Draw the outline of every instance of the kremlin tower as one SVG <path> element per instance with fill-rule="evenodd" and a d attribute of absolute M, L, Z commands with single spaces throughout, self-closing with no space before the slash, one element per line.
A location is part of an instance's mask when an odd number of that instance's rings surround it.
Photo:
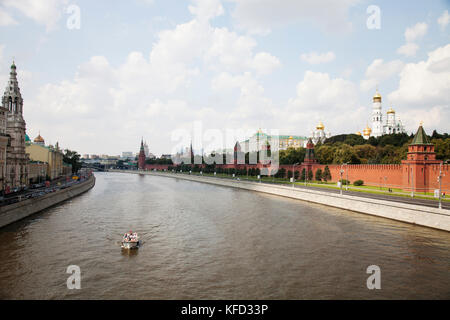
<path fill-rule="evenodd" d="M 146 158 L 144 145 L 143 138 L 141 141 L 141 145 L 139 154 L 138 159 L 138 169 L 141 170 L 145 170 L 145 162 Z"/>

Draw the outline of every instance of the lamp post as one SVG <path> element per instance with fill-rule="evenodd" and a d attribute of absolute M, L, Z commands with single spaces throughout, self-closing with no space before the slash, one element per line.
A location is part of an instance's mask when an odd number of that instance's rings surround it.
<path fill-rule="evenodd" d="M 346 176 L 346 191 L 348 191 L 348 183 L 349 185 L 348 178 L 348 163 L 344 163 L 343 165 L 345 165 L 346 169 L 345 168 Z"/>
<path fill-rule="evenodd" d="M 439 209 L 442 209 L 442 175 L 443 177 L 442 171 L 442 167 L 443 163 L 448 163 L 449 160 L 444 160 L 446 161 L 441 161 L 440 166 L 439 174 L 438 178 L 439 186 Z"/>
<path fill-rule="evenodd" d="M 342 186 L 343 180 L 342 182 L 343 178 L 343 164 L 341 164 L 340 177 L 340 195 L 343 195 L 343 191 Z"/>
<path fill-rule="evenodd" d="M 292 174 L 292 187 L 295 188 L 295 183 L 294 185 L 295 181 L 295 174 L 294 167 L 300 163 L 294 163 L 292 169 L 293 167 Z"/>

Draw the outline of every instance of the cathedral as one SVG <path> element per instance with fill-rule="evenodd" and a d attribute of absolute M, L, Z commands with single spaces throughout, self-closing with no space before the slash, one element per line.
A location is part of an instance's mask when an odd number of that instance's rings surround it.
<path fill-rule="evenodd" d="M 4 185 L 6 189 L 11 188 L 21 187 L 28 184 L 28 166 L 29 158 L 25 151 L 25 133 L 26 125 L 23 116 L 23 101 L 17 79 L 16 66 L 13 61 L 11 68 L 10 77 L 2 99 L 2 106 L 6 113 L 6 135 L 8 135 L 10 140 L 9 140 L 6 151 L 6 165 L 4 177 Z"/>
<path fill-rule="evenodd" d="M 405 133 L 405 130 L 400 119 L 396 115 L 394 110 L 391 106 L 386 114 L 385 120 L 383 120 L 382 105 L 382 98 L 380 94 L 377 90 L 373 97 L 372 118 L 372 127 L 367 126 L 363 131 L 363 137 L 368 140 L 370 136 L 378 137 L 384 135 L 400 133 Z M 358 136 L 362 133 L 357 132 Z"/>
<path fill-rule="evenodd" d="M 320 121 L 318 125 L 316 126 L 316 130 L 311 131 L 311 135 L 310 137 L 313 144 L 315 144 L 320 143 L 318 142 L 324 143 L 325 140 L 331 137 L 331 133 L 329 132 L 325 132 L 325 128 L 324 124 Z"/>

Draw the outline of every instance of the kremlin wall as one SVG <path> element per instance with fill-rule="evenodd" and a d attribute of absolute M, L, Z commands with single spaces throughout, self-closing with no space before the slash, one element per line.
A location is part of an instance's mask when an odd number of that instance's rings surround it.
<path fill-rule="evenodd" d="M 449 164 L 441 164 L 441 161 L 435 159 L 434 145 L 430 142 L 421 124 L 414 138 L 408 149 L 407 159 L 403 160 L 401 164 L 350 164 L 346 165 L 334 164 L 324 165 L 317 162 L 314 155 L 314 145 L 311 139 L 308 142 L 306 148 L 306 154 L 304 162 L 294 167 L 294 171 L 300 172 L 304 169 L 312 172 L 314 177 L 318 169 L 324 170 L 327 165 L 331 174 L 330 182 L 338 182 L 341 178 L 341 169 L 342 171 L 342 179 L 348 180 L 352 183 L 356 180 L 364 180 L 364 185 L 388 188 L 398 188 L 405 191 L 424 192 L 432 192 L 436 189 L 439 189 L 439 174 L 442 169 L 442 192 L 450 193 L 450 179 Z M 268 165 L 259 164 L 251 165 L 237 163 L 237 153 L 240 149 L 237 143 L 234 152 L 234 163 L 217 165 L 218 168 L 227 169 L 231 168 L 248 170 L 252 168 L 267 168 L 270 170 Z M 143 150 L 141 147 L 141 155 L 139 158 L 139 168 L 146 171 L 153 170 L 163 171 L 168 169 L 171 165 L 145 164 L 145 156 L 142 156 Z M 288 171 L 292 171 L 293 165 L 280 165 L 279 168 L 285 168 L 287 177 Z M 199 165 L 200 168 L 206 165 Z"/>

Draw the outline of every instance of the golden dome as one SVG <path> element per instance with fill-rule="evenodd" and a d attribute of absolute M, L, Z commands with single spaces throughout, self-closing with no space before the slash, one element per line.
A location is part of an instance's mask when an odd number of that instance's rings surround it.
<path fill-rule="evenodd" d="M 387 114 L 395 114 L 395 110 L 391 109 L 393 108 L 391 106 L 390 108 L 387 112 Z"/>
<path fill-rule="evenodd" d="M 366 126 L 366 127 L 363 131 L 364 136 L 370 136 L 370 135 L 372 131 L 372 129 L 370 127 Z"/>
<path fill-rule="evenodd" d="M 291 140 L 294 138 L 291 136 L 288 138 Z"/>
<path fill-rule="evenodd" d="M 317 130 L 324 130 L 325 127 L 324 126 L 322 122 L 320 121 L 318 125 L 316 127 Z"/>
<path fill-rule="evenodd" d="M 355 133 L 357 134 L 356 135 L 362 136 L 360 135 L 362 135 L 360 131 L 359 131 Z"/>
<path fill-rule="evenodd" d="M 44 140 L 42 136 L 40 136 L 40 133 L 34 140 L 35 143 L 44 143 Z"/>
<path fill-rule="evenodd" d="M 381 96 L 379 92 L 378 91 L 377 89 L 376 92 L 374 96 L 373 97 L 373 101 L 376 102 L 381 102 L 382 97 Z"/>

